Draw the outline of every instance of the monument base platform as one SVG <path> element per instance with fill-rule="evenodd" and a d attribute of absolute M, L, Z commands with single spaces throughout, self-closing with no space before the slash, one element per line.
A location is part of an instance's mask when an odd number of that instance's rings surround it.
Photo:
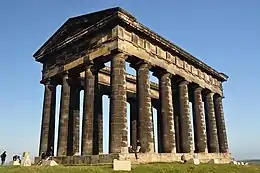
<path fill-rule="evenodd" d="M 226 164 L 231 162 L 232 160 L 231 154 L 227 153 L 137 153 L 137 160 L 134 153 L 128 153 L 124 154 L 105 154 L 95 155 L 75 156 L 71 156 L 53 157 L 53 161 L 54 159 L 58 164 L 65 165 L 88 165 L 109 164 L 113 164 L 113 160 L 115 159 L 122 160 L 127 160 L 131 161 L 132 164 L 140 164 L 158 162 L 180 162 L 181 160 L 182 155 L 184 154 L 184 156 L 187 161 L 195 157 L 199 159 L 201 164 L 202 163 L 207 163 L 211 160 L 216 158 L 219 162 L 219 164 Z M 36 157 L 35 160 L 35 164 L 36 164 L 40 161 L 40 157 Z"/>

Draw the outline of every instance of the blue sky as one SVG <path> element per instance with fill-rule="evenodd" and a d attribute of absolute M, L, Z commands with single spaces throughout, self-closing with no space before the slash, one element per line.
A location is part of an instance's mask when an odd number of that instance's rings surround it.
<path fill-rule="evenodd" d="M 35 62 L 32 55 L 68 18 L 74 16 L 116 6 L 120 6 L 136 16 L 139 21 L 164 37 L 185 49 L 219 71 L 226 73 L 230 78 L 224 85 L 224 106 L 230 150 L 235 158 L 260 158 L 260 125 L 260 94 L 259 90 L 260 80 L 259 76 L 260 34 L 260 1 L 254 0 L 225 0 L 211 1 L 205 0 L 185 1 L 126 0 L 101 0 L 97 1 L 91 0 L 47 0 L 43 1 L 27 0 L 22 1 L 10 0 L 1 0 L 0 5 L 1 24 L 0 29 L 0 87 L 0 152 L 6 148 L 10 159 L 12 154 L 30 150 L 32 156 L 36 155 L 38 151 L 43 95 L 43 87 L 39 82 L 41 78 L 41 65 Z M 108 117 L 108 101 L 105 97 L 104 106 L 104 116 Z"/>

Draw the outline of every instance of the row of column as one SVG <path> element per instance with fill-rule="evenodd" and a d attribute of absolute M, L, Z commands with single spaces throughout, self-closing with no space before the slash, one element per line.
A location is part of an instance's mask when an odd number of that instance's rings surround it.
<path fill-rule="evenodd" d="M 193 152 L 193 148 L 192 129 L 190 115 L 188 81 L 183 81 L 178 84 L 178 92 L 174 93 L 172 90 L 172 75 L 165 71 L 155 74 L 159 79 L 159 100 L 158 127 L 159 149 L 161 152 L 172 153 L 179 152 L 186 153 Z M 203 103 L 202 98 L 202 88 L 198 87 L 194 89 L 192 99 L 194 122 L 195 152 L 212 152 L 220 152 L 224 153 L 228 152 L 227 140 L 222 103 L 222 98 L 210 92 L 207 93 L 204 102 L 206 122 L 206 128 L 205 130 Z M 109 132 L 109 153 L 128 153 L 127 133 L 128 129 L 127 122 L 127 104 L 126 81 L 126 74 L 125 65 L 126 57 L 123 53 L 119 53 L 112 58 L 111 63 L 110 88 L 111 86 L 109 121 Z M 95 154 L 102 153 L 103 144 L 102 131 L 103 122 L 102 115 L 102 95 L 98 87 L 98 71 L 101 67 L 91 64 L 87 64 L 85 69 L 84 102 L 82 129 L 82 155 Z M 140 140 L 141 148 L 141 153 L 154 152 L 154 138 L 149 71 L 151 66 L 144 62 L 139 62 L 132 66 L 136 69 L 136 76 L 137 92 L 136 105 L 130 103 L 131 112 L 135 112 L 136 114 L 131 115 L 131 142 L 133 147 L 136 147 L 136 139 Z M 60 109 L 57 156 L 68 155 L 73 155 L 79 151 L 79 92 L 75 81 L 71 81 L 67 73 L 63 77 Z M 40 153 L 49 147 L 54 146 L 55 110 L 56 88 L 49 80 L 45 85 L 44 101 L 40 147 Z"/>

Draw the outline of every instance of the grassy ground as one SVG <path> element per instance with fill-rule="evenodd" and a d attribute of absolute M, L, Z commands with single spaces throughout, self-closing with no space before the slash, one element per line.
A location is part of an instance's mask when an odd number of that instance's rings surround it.
<path fill-rule="evenodd" d="M 186 164 L 180 164 L 160 163 L 156 163 L 158 164 L 153 164 L 133 166 L 133 170 L 130 172 L 139 173 L 163 173 L 167 172 L 176 173 L 260 173 L 260 167 L 251 165 L 244 166 L 230 165 L 218 165 L 202 164 L 198 166 L 194 165 Z M 110 166 L 72 166 L 64 167 L 66 166 L 48 167 L 39 167 L 35 166 L 29 167 L 23 167 L 5 166 L 0 168 L 0 173 L 107 173 L 114 172 Z"/>

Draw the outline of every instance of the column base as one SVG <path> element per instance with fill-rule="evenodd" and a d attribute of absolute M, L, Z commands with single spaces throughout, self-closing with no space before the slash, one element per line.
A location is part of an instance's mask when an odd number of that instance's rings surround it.
<path fill-rule="evenodd" d="M 127 160 L 131 161 L 132 164 L 144 164 L 156 162 L 181 162 L 181 156 L 184 154 L 184 155 L 187 161 L 188 160 L 194 158 L 194 154 L 192 153 L 141 153 L 137 153 L 137 160 L 134 153 L 124 153 L 126 154 L 120 153 L 122 154 L 107 154 L 95 155 L 75 156 L 53 157 L 53 161 L 54 159 L 58 164 L 65 165 L 91 165 L 112 164 L 114 159 L 123 160 Z M 197 153 L 197 157 L 200 161 L 202 163 L 207 163 L 211 160 L 214 159 L 218 159 L 220 164 L 227 164 L 231 162 L 232 158 L 230 153 Z M 40 161 L 40 157 L 36 157 L 34 163 L 36 164 Z"/>

